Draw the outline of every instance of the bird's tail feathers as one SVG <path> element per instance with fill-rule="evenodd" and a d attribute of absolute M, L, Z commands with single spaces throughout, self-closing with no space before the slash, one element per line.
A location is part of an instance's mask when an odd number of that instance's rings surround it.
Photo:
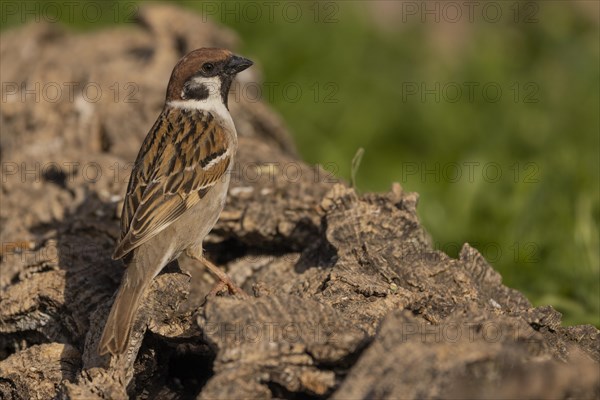
<path fill-rule="evenodd" d="M 135 316 L 145 291 L 153 279 L 152 275 L 143 273 L 145 272 L 133 263 L 127 267 L 117 294 L 109 315 L 99 344 L 98 351 L 100 355 L 110 353 L 114 355 L 124 353 L 129 340 Z"/>

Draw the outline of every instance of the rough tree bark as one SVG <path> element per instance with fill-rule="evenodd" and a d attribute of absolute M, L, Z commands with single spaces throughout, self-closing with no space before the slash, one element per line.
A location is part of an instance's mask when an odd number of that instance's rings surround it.
<path fill-rule="evenodd" d="M 34 24 L 3 33 L 0 49 L 2 81 L 38 89 L 38 98 L 6 85 L 0 115 L 2 171 L 2 250 L 0 288 L 0 393 L 4 399 L 55 398 L 300 398 L 414 398 L 437 397 L 474 398 L 562 398 L 599 396 L 600 333 L 592 326 L 561 327 L 561 315 L 550 307 L 533 308 L 523 294 L 502 285 L 500 275 L 467 243 L 456 260 L 434 250 L 416 215 L 417 196 L 394 184 L 388 194 L 361 194 L 332 178 L 328 171 L 300 162 L 283 122 L 265 105 L 242 97 L 230 105 L 240 136 L 240 149 L 226 209 L 206 245 L 208 256 L 225 269 L 253 298 L 204 297 L 214 282 L 211 276 L 188 259 L 171 265 L 156 279 L 137 318 L 128 353 L 120 358 L 98 357 L 95 349 L 124 265 L 109 258 L 118 234 L 118 218 L 129 169 L 144 136 L 161 109 L 168 76 L 177 59 L 189 50 L 204 46 L 236 48 L 236 34 L 181 9 L 157 5 L 141 9 L 138 23 L 88 34 L 75 34 L 55 25 Z M 64 89 L 56 102 L 42 91 L 48 82 Z M 101 87 L 101 95 L 82 94 L 81 88 L 90 83 Z M 256 69 L 240 77 L 245 82 L 258 79 Z M 79 82 L 69 97 L 68 82 Z"/>

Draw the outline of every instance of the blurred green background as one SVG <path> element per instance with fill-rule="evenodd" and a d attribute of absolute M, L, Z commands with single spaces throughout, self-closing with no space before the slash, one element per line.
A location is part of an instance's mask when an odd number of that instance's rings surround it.
<path fill-rule="evenodd" d="M 257 61 L 264 72 L 262 98 L 280 112 L 293 132 L 301 154 L 308 162 L 319 163 L 348 180 L 353 156 L 360 147 L 366 150 L 356 178 L 359 191 L 386 191 L 395 180 L 407 190 L 420 192 L 419 214 L 438 247 L 454 257 L 465 241 L 478 248 L 502 275 L 505 283 L 524 292 L 536 305 L 551 304 L 564 314 L 564 324 L 591 323 L 600 326 L 600 246 L 598 233 L 600 214 L 600 113 L 599 7 L 597 1 L 484 2 L 392 1 L 370 2 L 219 2 L 182 1 L 176 2 L 235 29 L 243 40 L 239 52 Z M 81 30 L 98 29 L 117 22 L 109 11 L 93 24 L 81 17 L 63 18 L 62 22 Z M 121 9 L 118 20 L 126 18 L 139 2 L 94 2 L 107 10 Z M 2 29 L 36 17 L 3 16 Z M 26 3 L 41 10 L 45 1 Z"/>

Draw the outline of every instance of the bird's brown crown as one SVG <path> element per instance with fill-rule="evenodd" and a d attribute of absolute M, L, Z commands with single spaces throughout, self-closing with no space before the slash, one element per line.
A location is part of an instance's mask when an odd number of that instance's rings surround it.
<path fill-rule="evenodd" d="M 181 93 L 186 82 L 194 76 L 203 73 L 202 69 L 205 64 L 210 64 L 214 67 L 224 65 L 233 55 L 229 50 L 216 48 L 201 48 L 191 51 L 186 55 L 175 65 L 168 85 L 167 94 L 167 101 L 181 99 Z M 210 74 L 210 70 L 204 73 Z"/>

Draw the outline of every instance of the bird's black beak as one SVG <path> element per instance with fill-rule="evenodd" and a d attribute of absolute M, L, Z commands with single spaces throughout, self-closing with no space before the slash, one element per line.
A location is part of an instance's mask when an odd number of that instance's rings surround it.
<path fill-rule="evenodd" d="M 254 64 L 251 60 L 236 55 L 232 55 L 228 61 L 225 68 L 225 72 L 230 75 L 234 75 L 248 68 Z"/>

